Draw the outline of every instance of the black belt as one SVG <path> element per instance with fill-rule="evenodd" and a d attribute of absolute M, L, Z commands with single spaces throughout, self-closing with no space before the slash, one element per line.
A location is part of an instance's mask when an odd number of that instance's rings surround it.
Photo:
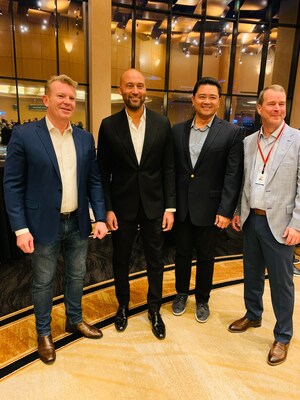
<path fill-rule="evenodd" d="M 266 216 L 266 211 L 264 210 L 253 208 L 249 210 L 251 211 L 251 212 L 257 215 L 264 216 Z"/>
<path fill-rule="evenodd" d="M 74 211 L 67 213 L 60 213 L 60 220 L 64 221 L 69 219 L 73 216 L 77 215 L 77 210 L 74 210 Z"/>

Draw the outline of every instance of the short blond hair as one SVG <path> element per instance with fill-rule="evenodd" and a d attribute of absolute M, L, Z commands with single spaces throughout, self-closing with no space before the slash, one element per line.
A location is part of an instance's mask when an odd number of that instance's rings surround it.
<path fill-rule="evenodd" d="M 76 90 L 78 85 L 79 84 L 68 76 L 63 74 L 60 75 L 54 75 L 49 78 L 45 85 L 45 94 L 48 94 L 50 91 L 50 87 L 52 83 L 57 81 L 63 83 L 67 84 L 72 87 Z"/>
<path fill-rule="evenodd" d="M 285 90 L 282 86 L 277 84 L 274 84 L 267 87 L 266 87 L 260 92 L 257 103 L 260 105 L 264 104 L 263 103 L 263 100 L 264 94 L 266 91 L 271 89 L 272 90 L 279 92 L 284 92 L 282 93 L 286 94 Z"/>

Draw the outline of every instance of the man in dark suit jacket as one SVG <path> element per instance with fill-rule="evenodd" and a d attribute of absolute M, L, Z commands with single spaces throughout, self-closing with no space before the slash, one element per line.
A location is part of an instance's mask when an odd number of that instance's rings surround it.
<path fill-rule="evenodd" d="M 67 320 L 66 328 L 68 332 L 80 331 L 85 337 L 96 338 L 102 337 L 101 331 L 83 321 L 81 303 L 86 264 L 88 237 L 91 231 L 88 201 L 91 205 L 97 222 L 94 231 L 94 237 L 102 238 L 107 234 L 104 198 L 93 138 L 91 134 L 70 124 L 70 120 L 75 110 L 75 100 L 77 83 L 65 75 L 53 76 L 46 84 L 43 101 L 47 109 L 46 117 L 39 121 L 15 127 L 8 147 L 5 165 L 4 184 L 6 205 L 12 229 L 17 234 L 17 244 L 24 253 L 32 253 L 33 279 L 33 299 L 38 337 L 38 352 L 42 361 L 49 363 L 55 361 L 55 351 L 51 334 L 51 318 L 53 287 L 58 254 L 62 251 L 65 263 L 65 300 Z"/>
<path fill-rule="evenodd" d="M 197 258 L 196 283 L 195 289 L 196 304 L 196 321 L 201 322 L 206 322 L 210 313 L 208 303 L 212 286 L 217 230 L 226 228 L 230 222 L 238 199 L 243 173 L 243 147 L 241 129 L 215 116 L 221 100 L 221 87 L 218 81 L 209 77 L 204 77 L 197 82 L 193 91 L 192 101 L 195 111 L 195 118 L 176 125 L 172 128 L 175 151 L 175 160 L 177 199 L 177 207 L 175 224 L 176 257 L 175 261 L 176 287 L 177 294 L 172 307 L 174 315 L 180 315 L 184 313 L 189 292 L 191 272 L 192 250 L 196 248 Z"/>
<path fill-rule="evenodd" d="M 116 294 L 119 306 L 115 320 L 115 326 L 118 332 L 125 331 L 128 321 L 128 308 L 130 297 L 130 291 L 128 278 L 130 257 L 134 240 L 138 226 L 140 226 L 147 266 L 147 272 L 149 287 L 147 298 L 149 311 L 148 315 L 151 322 L 154 335 L 161 340 L 165 337 L 165 327 L 159 311 L 162 299 L 163 266 L 162 257 L 163 236 L 162 231 L 169 231 L 172 227 L 174 218 L 173 213 L 175 205 L 175 179 L 173 149 L 170 124 L 167 118 L 156 113 L 145 107 L 146 86 L 144 76 L 134 68 L 122 73 L 119 90 L 126 106 L 122 111 L 104 119 L 101 124 L 99 132 L 98 157 L 103 183 L 107 213 L 107 223 L 112 232 L 113 250 L 113 265 Z"/>

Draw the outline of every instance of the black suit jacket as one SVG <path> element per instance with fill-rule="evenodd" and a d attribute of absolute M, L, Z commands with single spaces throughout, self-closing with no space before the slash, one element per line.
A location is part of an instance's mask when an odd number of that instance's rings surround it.
<path fill-rule="evenodd" d="M 139 202 L 141 201 L 148 219 L 153 219 L 161 217 L 165 209 L 175 207 L 175 182 L 174 159 L 171 128 L 167 118 L 146 108 L 146 124 L 144 144 L 140 164 L 138 163 L 132 141 L 125 109 L 103 120 L 100 127 L 98 142 L 98 159 L 102 177 L 107 211 L 114 211 L 118 218 L 130 221 L 136 218 L 139 207 Z"/>
<path fill-rule="evenodd" d="M 221 119 L 215 116 L 207 137 L 194 168 L 192 166 L 189 149 L 189 144 L 190 130 L 193 119 L 184 122 L 176 125 L 172 128 L 175 151 L 176 185 L 177 191 L 177 203 L 176 220 L 183 222 L 189 212 L 193 224 L 199 226 L 206 226 L 213 225 L 217 214 L 231 218 L 235 209 L 241 186 L 243 171 L 243 147 L 242 136 L 240 128 Z"/>

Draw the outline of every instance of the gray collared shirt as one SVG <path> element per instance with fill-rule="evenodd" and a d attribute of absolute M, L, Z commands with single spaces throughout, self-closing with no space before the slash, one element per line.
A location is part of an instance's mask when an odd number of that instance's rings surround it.
<path fill-rule="evenodd" d="M 204 143 L 207 137 L 213 121 L 214 117 L 213 115 L 213 117 L 210 121 L 203 129 L 197 128 L 195 126 L 195 117 L 194 119 L 191 126 L 189 142 L 189 149 L 192 165 L 194 168 L 198 159 Z"/>

